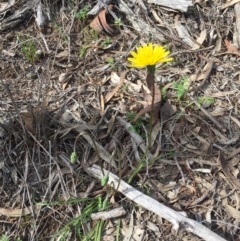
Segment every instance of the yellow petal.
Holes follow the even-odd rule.
[[[164,62],[168,62],[173,60],[173,58],[168,58],[168,56],[170,53],[170,51],[168,51],[162,46],[158,45],[154,45],[151,43],[147,43],[149,44],[145,44],[137,48],[136,51],[130,51],[131,57],[128,58],[128,61],[131,62],[130,66],[132,67],[136,67],[140,68],[145,67],[149,65],[156,65],[157,63]]]

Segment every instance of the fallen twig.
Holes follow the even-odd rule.
[[[209,61],[209,66],[204,78],[202,81],[202,82],[195,90],[195,94],[196,92],[196,91],[200,90],[204,85],[208,79],[210,75],[213,68],[214,62],[213,60],[208,60],[207,58],[208,63]],[[204,58],[203,57],[203,56],[200,55],[200,57]]]
[[[203,114],[207,117],[221,130],[226,131],[226,127],[225,129],[224,126],[215,119],[209,112],[205,109],[192,97],[189,98],[195,103],[197,107],[199,107]]]
[[[91,214],[91,218],[94,220],[100,219],[105,220],[122,216],[126,214],[126,212],[123,207],[119,207],[114,209],[113,210],[100,212]]]
[[[138,204],[152,212],[162,217],[170,222],[173,226],[173,231],[177,232],[180,226],[187,231],[193,233],[207,241],[227,241],[206,227],[199,223],[195,221],[184,216],[178,212],[160,203],[154,199],[142,193],[131,186],[122,180],[121,180],[115,175],[108,171],[103,168],[103,173],[99,166],[93,165],[92,167],[88,167],[87,170],[89,174],[96,178],[101,179],[103,178],[103,175],[109,175],[108,184],[114,187],[118,187],[118,191],[120,192],[128,198]]]

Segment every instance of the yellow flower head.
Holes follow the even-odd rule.
[[[166,51],[166,49],[162,46],[158,45],[154,45],[151,43],[147,44],[145,44],[137,48],[136,53],[135,51],[131,51],[130,54],[133,56],[128,58],[128,59],[131,63],[130,67],[143,68],[143,67],[152,66],[156,65],[157,63],[164,62],[168,62],[173,60],[173,58],[166,57],[170,54],[170,51]]]

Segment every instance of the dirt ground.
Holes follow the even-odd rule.
[[[11,1],[0,2],[0,201],[0,241],[7,240],[121,240],[155,240],[211,240],[211,233],[216,234],[224,240],[235,241],[240,240],[240,183],[239,176],[240,100],[240,69],[239,65],[240,51],[240,4],[235,1],[193,1],[183,0],[170,7],[160,5],[151,1],[108,1],[95,11],[98,1],[71,0]],[[151,125],[151,113],[145,113],[135,120],[137,113],[150,104],[151,94],[146,94],[146,69],[130,68],[127,59],[136,47],[149,42],[161,45],[171,52],[172,62],[157,66],[155,81],[161,93],[161,106],[158,112],[157,122]],[[103,180],[99,180],[87,169],[93,165],[112,173],[142,193],[208,228],[210,233],[199,237],[183,223],[176,229],[171,221],[165,219],[143,207],[120,192],[117,184],[112,188]],[[125,211],[121,214],[109,217],[105,220],[95,219],[91,215],[103,210],[107,212],[120,207]]]

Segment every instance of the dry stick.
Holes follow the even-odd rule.
[[[193,50],[188,50],[178,51],[173,53],[169,55],[169,57],[173,57],[181,54],[185,54],[190,53],[190,54],[192,53],[196,53],[208,50],[212,50],[210,49],[214,48],[213,44],[212,46],[210,46],[205,48]]]
[[[185,183],[185,180],[183,172],[181,168],[177,159],[177,155],[175,153],[174,158],[175,162],[177,166],[182,177],[183,182]]]
[[[187,207],[191,207],[196,205],[203,201],[209,194],[209,193],[214,192],[216,188],[217,182],[215,179],[212,184],[213,185],[212,189],[208,189],[204,192],[202,196],[198,198],[191,203],[185,203],[181,202],[181,204],[185,206],[187,209]]]
[[[217,181],[215,179],[212,183],[213,186],[211,190],[206,190],[204,194],[200,197],[193,201],[190,205],[191,206],[197,205],[197,204],[201,202],[208,196],[209,192],[213,192],[215,190],[217,185]]]
[[[103,175],[109,175],[108,184],[109,185],[113,186],[119,183],[119,187],[117,191],[121,192],[124,195],[131,200],[150,211],[162,217],[170,222],[173,226],[173,230],[178,231],[179,227],[183,228],[187,231],[192,233],[202,238],[206,241],[227,241],[206,227],[199,223],[194,220],[188,218],[184,216],[178,212],[160,203],[154,199],[142,193],[125,182],[121,180],[115,175],[108,171],[104,169],[104,174],[100,167],[96,165],[91,166],[87,168],[87,172],[96,178],[101,179],[103,178]]]
[[[208,79],[210,75],[213,68],[214,61],[212,60],[210,60],[201,55],[199,55],[200,57],[208,61],[209,63],[209,67],[201,84],[195,89],[194,93],[196,93],[196,91],[200,90],[204,85]]]
[[[156,29],[162,34],[168,38],[173,40],[177,42],[178,42],[187,49],[189,49],[189,46],[184,42],[180,39],[176,37],[172,36],[171,36],[163,30],[158,27],[151,18],[146,15],[145,15],[150,23],[154,26],[155,30]]]
[[[190,97],[193,102],[194,102],[196,106],[200,108],[200,109],[203,113],[207,117],[221,130],[226,131],[225,127],[216,120],[210,113],[206,110],[196,101],[195,100],[193,97]]]
[[[238,149],[235,149],[232,153],[228,155],[226,159],[229,160],[235,156],[240,153],[240,148],[236,148]]]
[[[91,216],[92,219],[95,220],[101,219],[102,220],[106,220],[119,217],[125,215],[126,213],[125,209],[122,207],[118,207],[109,211],[104,211],[96,213],[92,213]]]
[[[191,99],[200,109],[219,129],[221,129],[225,131],[225,128],[206,110],[196,101],[195,100],[193,97],[190,97]],[[202,82],[199,87],[196,88],[194,92],[195,95],[196,91],[200,90],[206,82],[209,77],[211,72],[213,68],[214,61],[207,58],[201,55],[198,55],[202,58],[209,62],[210,65]]]

